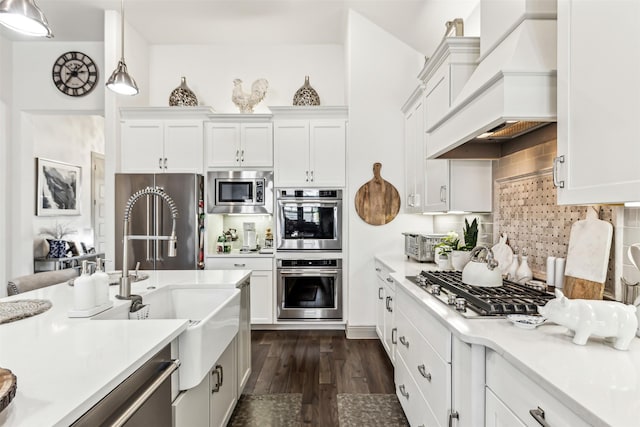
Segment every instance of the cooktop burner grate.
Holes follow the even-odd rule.
[[[507,280],[503,280],[503,285],[499,287],[481,287],[464,284],[460,272],[438,271],[422,271],[420,275],[423,280],[413,280],[423,286],[438,285],[449,294],[453,294],[458,298],[464,298],[468,307],[477,312],[482,316],[503,316],[509,314],[527,314],[531,315],[538,314],[537,307],[543,306],[550,300],[554,298],[553,294],[538,290]]]

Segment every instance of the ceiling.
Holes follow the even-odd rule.
[[[457,17],[466,18],[477,5],[479,0],[177,0],[126,0],[125,5],[126,21],[150,44],[239,43],[285,44],[344,43],[348,10],[353,9],[420,52],[430,55],[437,45],[444,31],[444,22]],[[35,0],[47,17],[57,41],[102,41],[104,32],[104,10],[120,10],[120,0]],[[26,40],[3,28],[0,32],[2,36],[14,40]]]

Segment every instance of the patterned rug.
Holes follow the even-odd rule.
[[[337,398],[338,414],[340,427],[354,427],[369,426],[392,427],[408,427],[409,425],[399,402],[395,394],[338,394]]]
[[[227,426],[230,427],[251,427],[255,426],[264,427],[297,427],[301,425],[301,420],[302,394],[296,393],[285,393],[281,394],[268,394],[260,395],[242,394]]]

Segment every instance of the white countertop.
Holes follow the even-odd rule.
[[[533,330],[524,330],[516,327],[505,319],[466,319],[406,279],[405,275],[414,275],[421,270],[438,269],[434,264],[425,264],[409,261],[406,257],[395,255],[375,256],[378,260],[394,271],[391,276],[433,315],[464,342],[483,345],[497,352],[535,382],[540,385],[579,416],[592,425],[624,427],[640,425],[640,338],[634,339],[628,351],[619,351],[599,338],[591,337],[585,346],[574,345],[566,327],[553,324],[544,324]]]
[[[0,413],[0,427],[22,427],[67,426],[89,409],[157,352],[181,334],[188,326],[187,320],[147,320],[143,321],[72,319],[66,316],[73,303],[73,288],[65,283],[5,298],[0,301],[24,299],[49,299],[53,305],[48,311],[32,317],[0,325],[0,366],[11,370],[17,377],[17,394],[9,406]],[[169,285],[214,285],[223,288],[234,287],[251,274],[246,270],[144,271],[150,275],[149,279],[132,284],[132,293],[144,295],[150,291],[148,287],[160,288]],[[130,302],[115,299],[119,286],[110,286],[110,295],[116,306]]]

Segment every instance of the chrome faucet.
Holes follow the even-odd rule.
[[[132,299],[130,282],[128,264],[128,240],[168,240],[168,257],[175,257],[177,253],[176,220],[178,216],[178,211],[174,201],[161,187],[147,187],[133,194],[127,201],[124,214],[123,236],[122,274],[120,281],[119,293],[115,298],[122,299]],[[170,236],[146,235],[132,235],[128,234],[131,213],[134,205],[141,197],[151,195],[161,197],[167,204],[170,210],[172,221],[172,230]]]

